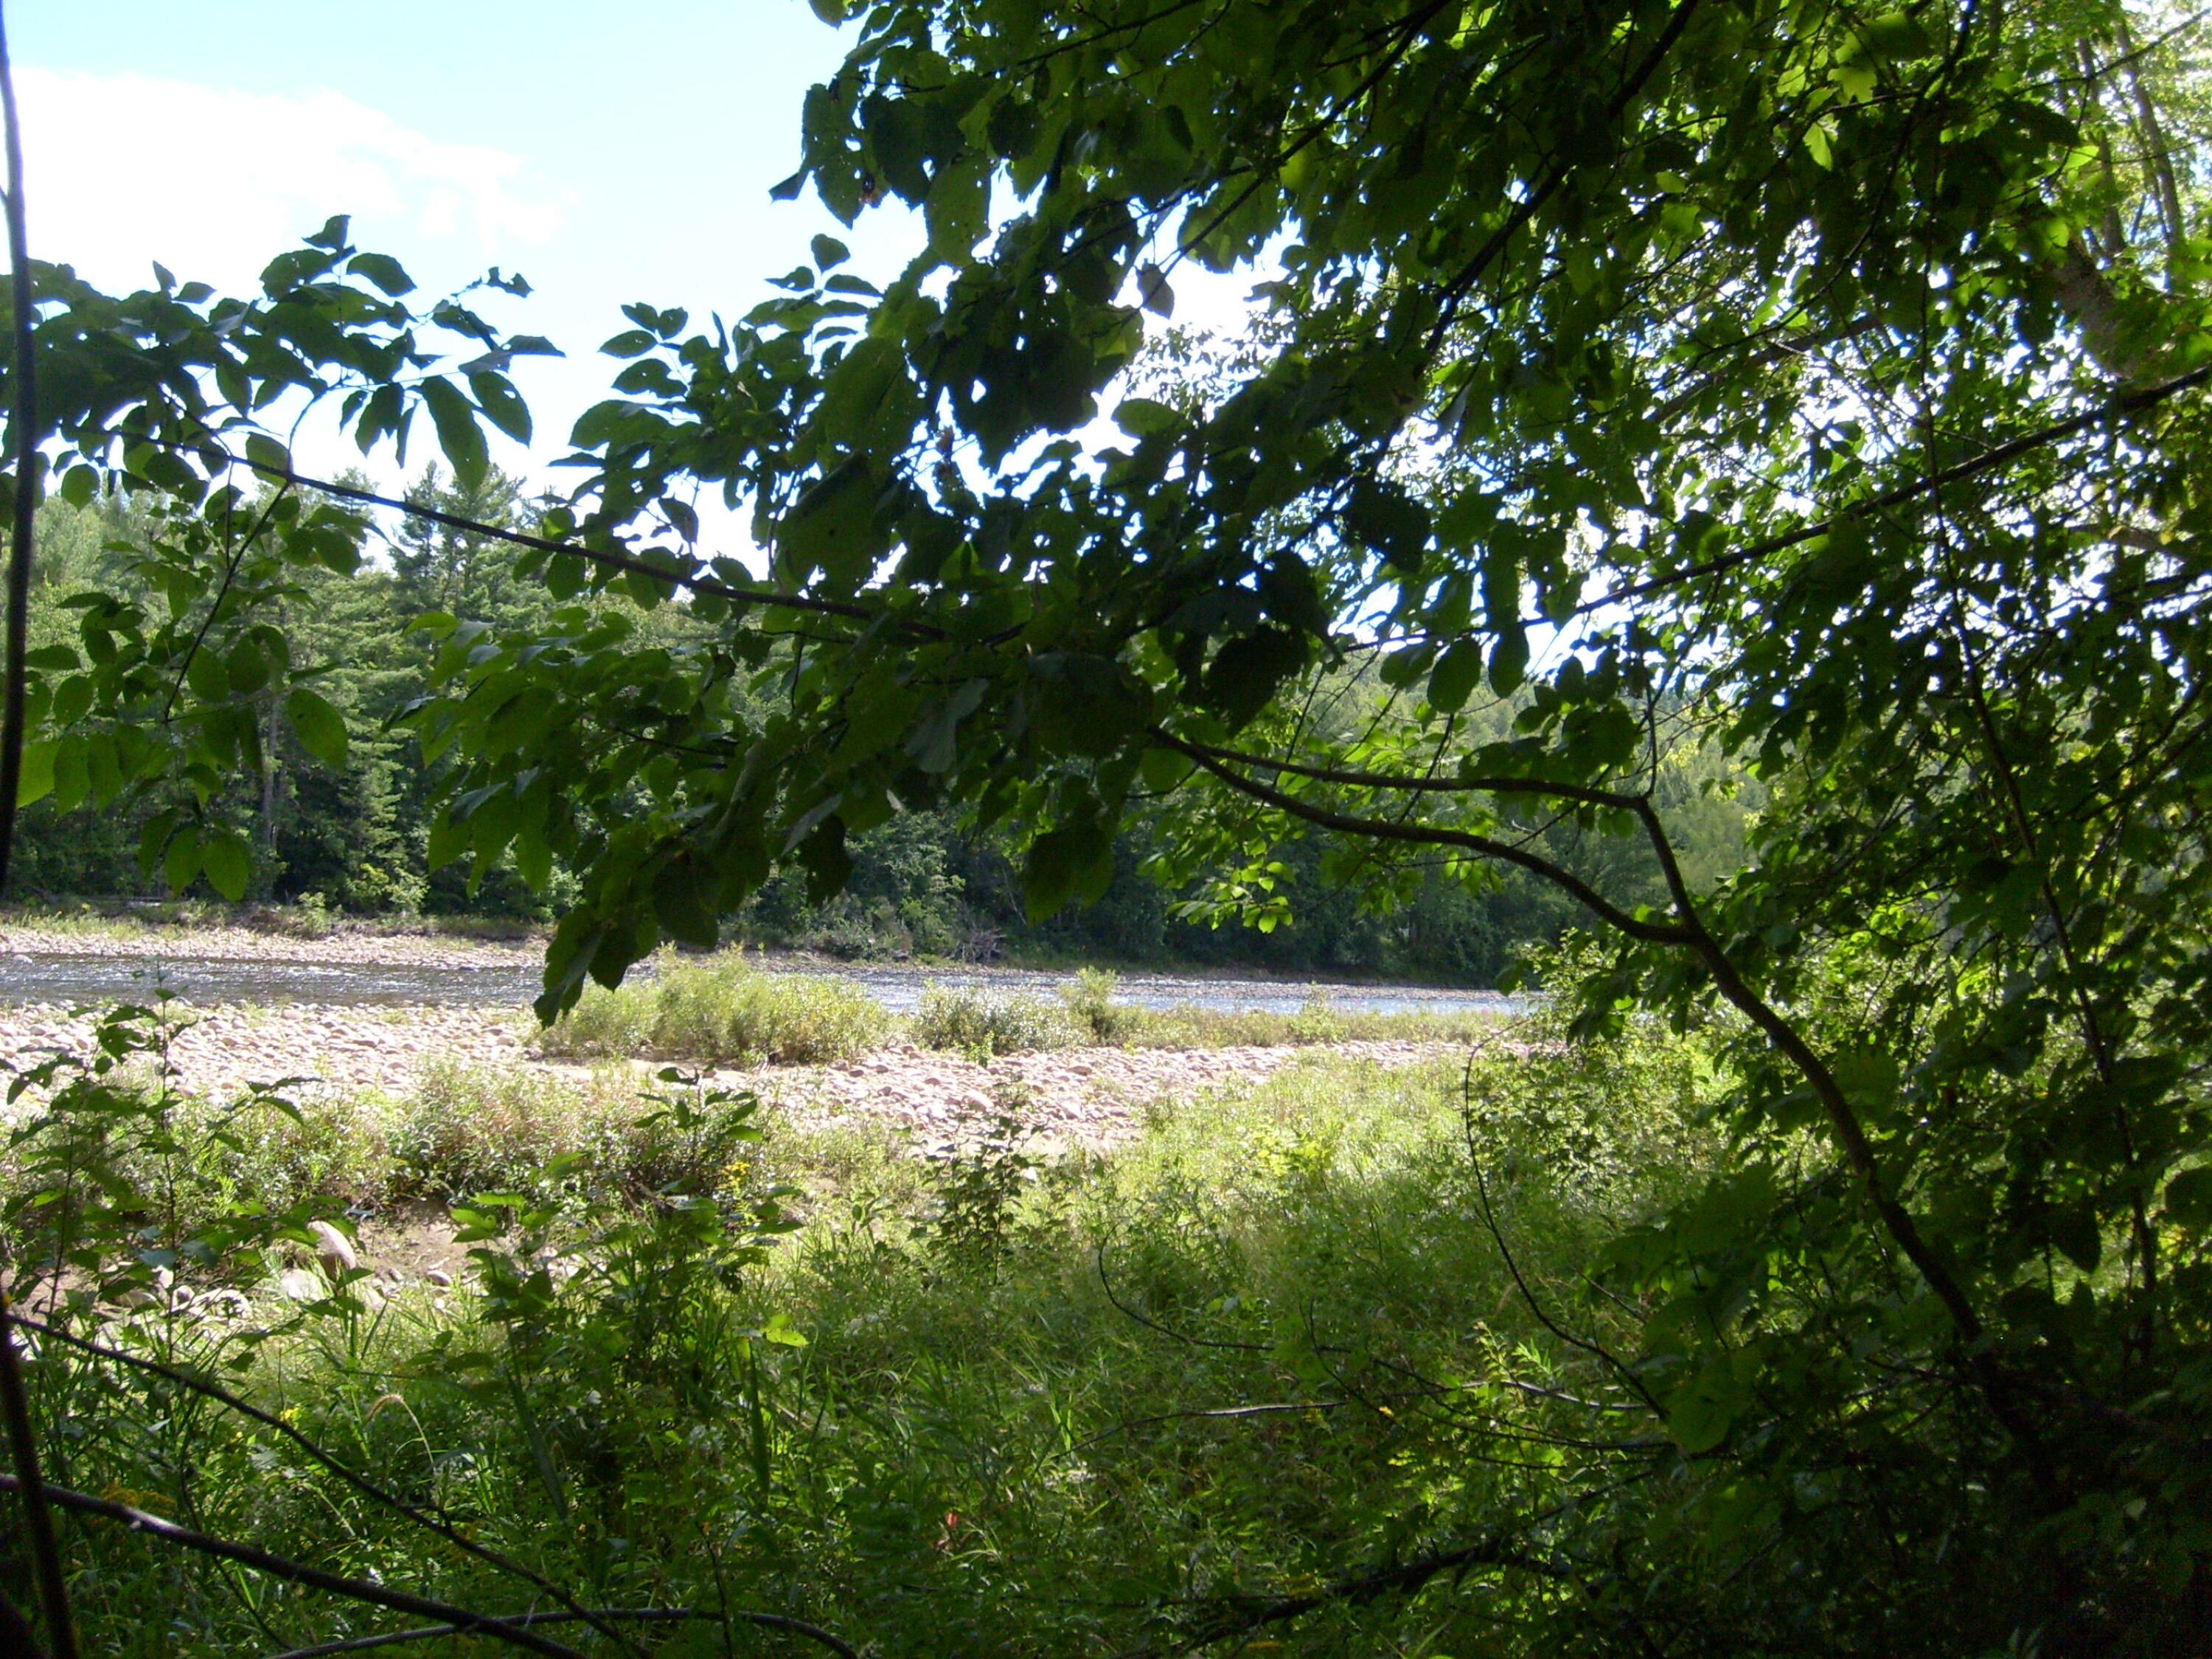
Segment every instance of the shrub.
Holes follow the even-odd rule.
[[[1078,1040],[1078,1030],[1066,1012],[1038,999],[1024,995],[1003,996],[930,985],[925,989],[915,1022],[915,1035],[924,1046],[985,1055],[1067,1047]]]
[[[434,1061],[424,1068],[416,1093],[406,1104],[392,1140],[409,1185],[425,1195],[447,1197],[525,1187],[543,1166],[565,1153],[605,1148],[640,1112],[633,1080],[617,1071],[600,1072],[579,1083],[524,1067]]]
[[[624,1058],[642,1054],[650,1047],[659,994],[657,987],[650,981],[629,983],[611,991],[594,985],[587,988],[576,1005],[539,1036],[536,1046],[540,1053],[554,1058]]]
[[[1508,1017],[1480,1010],[1435,1013],[1422,1012],[1385,1012],[1341,1009],[1317,994],[1294,1013],[1260,1009],[1214,1009],[1184,1004],[1160,1010],[1120,1005],[1114,1010],[1119,1042],[1131,1047],[1176,1048],[1325,1045],[1362,1040],[1464,1043],[1483,1041],[1498,1033]]]
[[[1107,1044],[1121,1042],[1135,1028],[1140,1011],[1113,1003],[1112,998],[1119,979],[1112,971],[1085,967],[1078,972],[1075,981],[1060,991],[1071,1019],[1092,1042]]]
[[[698,965],[666,965],[657,977],[611,992],[594,988],[539,1039],[539,1052],[553,1056],[616,1058],[647,1055],[702,1064],[822,1064],[848,1058],[881,1042],[890,1018],[866,991],[833,980],[764,973],[732,957]]]

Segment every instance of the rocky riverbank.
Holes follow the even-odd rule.
[[[535,966],[543,957],[544,940],[525,937],[510,940],[477,939],[434,933],[338,929],[316,933],[232,925],[171,927],[106,921],[84,925],[52,925],[0,920],[0,965],[9,957],[78,956],[161,962],[289,963],[318,966],[372,965],[449,968]]]
[[[766,1067],[717,1072],[718,1082],[755,1089],[768,1103],[810,1123],[869,1119],[908,1127],[923,1134],[952,1133],[979,1114],[1013,1105],[1052,1142],[1103,1147],[1134,1135],[1153,1103],[1186,1102],[1212,1090],[1250,1085],[1316,1051],[1287,1045],[1175,1049],[1089,1047],[1001,1056],[986,1065],[954,1054],[902,1044],[832,1066]],[[233,1099],[255,1084],[289,1079],[301,1097],[379,1093],[399,1099],[414,1092],[428,1066],[526,1066],[572,1075],[590,1068],[544,1060],[530,1048],[536,1027],[522,1012],[449,1006],[384,1008],[287,1004],[185,1011],[173,1029],[165,1055],[181,1091],[212,1099]],[[50,1004],[0,1008],[0,1064],[27,1068],[59,1050],[83,1053],[91,1042],[92,1020]],[[1329,1045],[1322,1051],[1387,1070],[1458,1050],[1437,1042],[1376,1041]],[[653,1068],[637,1062],[641,1080]]]

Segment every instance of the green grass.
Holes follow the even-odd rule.
[[[734,1164],[703,1101],[684,1127],[618,1098],[618,1079],[514,1081],[454,1070],[380,1115],[394,1182],[513,1182],[522,1163],[659,1119],[714,1153],[582,1186],[536,1187],[537,1220],[488,1243],[499,1294],[410,1292],[349,1313],[335,1303],[252,1343],[222,1329],[141,1316],[126,1340],[166,1358],[216,1369],[352,1463],[599,1605],[726,1605],[816,1620],[881,1658],[1119,1653],[1196,1633],[1236,1595],[1289,1593],[1432,1548],[1553,1503],[1592,1458],[1546,1439],[1587,1420],[1519,1384],[1589,1398],[1610,1387],[1589,1358],[1554,1338],[1514,1287],[1486,1213],[1547,1310],[1602,1338],[1624,1317],[1578,1279],[1601,1240],[1698,1179],[1712,1138],[1691,1121],[1697,1067],[1684,1049],[1645,1038],[1607,1049],[1479,1054],[1466,1098],[1459,1063],[1389,1073],[1316,1054],[1258,1086],[1163,1113],[1124,1151],[1042,1165],[1013,1133],[927,1158],[888,1130],[770,1126]],[[104,1366],[54,1361],[39,1378],[59,1481],[106,1491],[314,1563],[493,1610],[544,1601],[360,1498],[290,1446],[204,1404],[153,1411],[144,1384]],[[92,1650],[118,1655],[252,1653],[408,1622],[257,1583],[250,1606],[231,1572],[109,1528],[66,1525]],[[1501,1586],[1482,1575],[1252,1632],[1255,1653],[1457,1655],[1486,1650]],[[788,1638],[740,1627],[676,1635],[661,1654],[797,1654]]]

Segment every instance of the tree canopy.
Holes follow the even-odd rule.
[[[1645,1352],[1607,1356],[1694,1468],[1712,1571],[1745,1583],[1744,1644],[1900,1651],[2176,1650],[2212,1612],[2205,1522],[2207,1127],[2207,456],[2203,88],[2188,29],[2112,5],[1470,0],[900,0],[854,12],[851,55],[805,101],[801,191],[848,222],[895,198],[921,211],[927,248],[880,289],[832,238],[736,323],[637,304],[605,349],[626,365],[571,434],[569,498],[507,544],[556,604],[529,626],[431,611],[434,688],[404,718],[451,769],[432,856],[577,875],[545,973],[547,1016],[668,940],[700,944],[781,865],[830,895],[851,872],[850,839],[910,810],[954,809],[1025,841],[1024,899],[1036,916],[1103,891],[1120,824],[1150,811],[1164,875],[1215,879],[1224,912],[1265,910],[1267,859],[1293,828],[1327,833],[1333,878],[1388,902],[1441,857],[1467,882],[1514,866],[1565,891],[1609,945],[1572,993],[1592,1029],[1640,1007],[1727,1034],[1737,1170],[1664,1225],[1622,1238],[1608,1290],[1647,1311]],[[264,411],[329,398],[366,449],[429,428],[465,489],[486,474],[483,423],[530,436],[510,364],[546,343],[500,336],[457,298],[413,311],[410,280],[333,222],[240,300],[173,281],[118,299],[40,266],[38,392],[64,495],[122,489],[161,503],[144,604],[88,595],[78,641],[35,653],[27,789],[101,801],[165,775],[207,793],[261,753],[249,708],[275,684],[309,750],[345,741],[266,609],[306,566],[355,567],[371,500],[299,479]],[[1766,792],[1741,870],[1684,872],[1658,785],[1677,759],[1715,744]],[[1555,824],[1643,841],[1666,878],[1660,902],[1611,891],[1545,854]],[[1215,347],[1162,337],[1190,267],[1256,279],[1253,327]],[[148,859],[222,883],[240,853],[183,805],[149,834]],[[702,498],[749,513],[765,574],[700,544]],[[700,631],[647,639],[641,612],[678,601]]]

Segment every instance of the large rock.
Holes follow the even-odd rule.
[[[356,1270],[361,1263],[353,1242],[329,1221],[318,1219],[309,1223],[308,1230],[314,1241],[318,1259],[326,1277],[334,1282],[344,1273]]]

